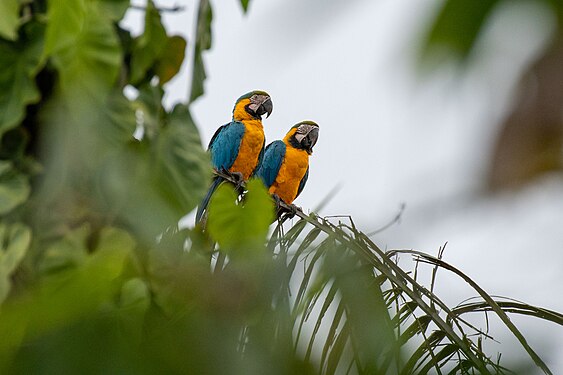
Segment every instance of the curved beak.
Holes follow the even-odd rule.
[[[271,114],[273,110],[273,104],[270,97],[266,97],[266,98],[258,108],[259,109],[255,112],[260,116],[267,114],[266,118],[268,118]]]
[[[313,152],[313,148],[317,142],[319,134],[319,128],[315,127],[315,128],[311,129],[307,135],[302,139],[301,144],[302,144],[304,149],[309,153],[307,154],[312,154]]]

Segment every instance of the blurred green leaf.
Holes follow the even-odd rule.
[[[159,84],[162,85],[172,79],[180,70],[185,56],[186,40],[180,36],[176,35],[168,38],[165,48],[156,67],[156,73],[159,78]]]
[[[106,13],[110,19],[115,22],[121,20],[124,16],[126,12],[130,5],[130,0],[100,0],[100,6],[105,15]]]
[[[19,9],[20,5],[18,0],[4,0],[0,2],[0,37],[10,40],[16,40],[17,36],[16,32],[18,28],[19,24]]]
[[[240,2],[244,12],[246,13],[248,10],[248,5],[249,7],[250,0],[240,0]]]
[[[192,80],[190,98],[190,103],[192,102],[204,93],[204,83],[206,76],[202,55],[203,52],[211,47],[212,37],[211,25],[213,17],[212,9],[209,0],[200,0],[199,4],[197,21],[196,42],[194,53]]]
[[[101,14],[97,3],[87,3],[86,12],[83,16],[83,26],[75,34],[75,38],[64,44],[58,42],[56,51],[53,55],[53,62],[60,75],[60,81],[63,92],[72,102],[71,109],[91,111],[91,108],[83,108],[87,102],[83,101],[90,99],[104,100],[114,85],[119,71],[122,59],[122,53],[116,33],[111,22]]]
[[[0,349],[0,360],[6,360],[13,351],[17,349],[25,338],[32,339],[52,330],[69,325],[85,316],[91,315],[98,311],[102,304],[111,302],[120,285],[115,281],[121,273],[125,259],[131,255],[134,245],[134,241],[129,234],[121,230],[113,228],[106,228],[101,231],[98,245],[95,252],[79,267],[51,275],[34,288],[30,288],[23,294],[3,305],[0,314]],[[20,240],[20,245],[26,241]]]
[[[274,219],[274,206],[271,198],[260,180],[254,179],[247,183],[248,192],[242,204],[236,204],[237,194],[229,184],[222,184],[214,194],[209,205],[208,231],[211,237],[218,242],[221,248],[240,252],[244,250],[253,251],[253,247],[260,246],[265,239],[269,226]]]
[[[147,83],[139,87],[139,94],[134,104],[136,109],[141,111],[142,115],[142,124],[144,132],[144,137],[152,140],[160,130],[165,120],[165,111],[162,102],[164,94],[164,89],[159,85],[155,85]]]
[[[139,278],[133,278],[124,283],[121,291],[120,304],[120,308],[125,311],[129,312],[133,310],[144,313],[148,307],[149,303],[149,292],[147,287],[143,280]]]
[[[154,187],[159,183],[152,172],[153,159],[149,145],[144,142],[133,142],[105,160],[105,164],[101,166],[98,179],[105,204],[109,213],[113,216],[119,217],[123,221],[141,238],[143,242],[153,243],[157,235],[168,226],[176,223],[181,216],[175,208],[169,206]]]
[[[28,177],[15,169],[11,162],[0,160],[0,215],[6,214],[19,205],[26,201],[30,193],[30,189]]]
[[[34,22],[26,27],[24,32],[25,36],[17,44],[1,40],[0,41],[0,138],[3,133],[17,125],[23,119],[25,112],[25,107],[29,104],[37,102],[40,98],[40,94],[36,86],[34,78],[38,67],[40,63],[40,58],[43,45],[43,28]]]
[[[109,96],[103,109],[101,118],[99,123],[101,128],[98,132],[105,144],[113,146],[121,146],[133,140],[133,136],[136,126],[135,109],[133,103],[128,100],[120,90],[114,90]]]
[[[168,38],[165,30],[161,22],[161,18],[159,13],[152,1],[148,1],[147,7],[145,13],[145,28],[143,33],[135,39],[131,60],[131,83],[137,84],[143,81],[147,72],[159,59],[167,46],[167,42]]]
[[[25,255],[30,244],[31,240],[31,230],[22,224],[14,224],[8,227],[6,224],[0,223],[0,305],[8,295],[11,287],[10,277],[16,269]]]
[[[431,53],[437,48],[444,47],[455,56],[465,59],[468,55],[473,47],[482,29],[487,18],[499,0],[482,0],[478,1],[470,0],[447,0],[438,14],[431,27],[423,48],[423,52],[426,56]]]
[[[158,128],[149,130],[157,134],[140,142],[134,141],[107,160],[101,170],[100,181],[109,209],[125,218],[148,240],[154,241],[154,237],[168,226],[176,224],[178,220],[196,206],[205,193],[210,175],[208,155],[202,148],[199,134],[191,118],[187,106],[177,105],[169,115],[161,107],[160,100],[154,98],[154,103],[150,100],[140,102],[148,104],[142,106],[144,121],[156,121]],[[152,110],[163,111],[156,116]],[[164,126],[160,125],[160,121],[167,122]],[[159,107],[151,110],[150,106]]]
[[[77,41],[83,29],[87,13],[86,0],[48,0],[47,25],[45,41],[45,46],[42,57],[46,58],[58,52],[63,49],[71,48]]]
[[[63,269],[77,267],[81,265],[87,260],[88,256],[87,242],[88,238],[91,234],[91,230],[90,225],[85,224],[80,227],[70,231],[61,239],[47,248],[41,260],[39,269],[44,273],[50,273],[59,272]]]
[[[145,316],[150,304],[150,292],[147,286],[143,280],[139,278],[132,278],[123,284],[119,302],[119,310],[121,326],[126,336],[138,346],[141,342],[143,331],[143,324]]]
[[[351,340],[357,344],[356,353],[361,371],[367,373],[385,373],[382,366],[385,361],[384,355],[391,356],[398,352],[395,348],[395,337],[388,310],[379,285],[373,282],[374,276],[372,267],[363,264],[357,254],[350,252],[345,252],[338,248],[333,248],[327,254],[323,267],[323,271],[334,277],[334,286],[341,293],[342,302],[345,306],[347,317],[347,323],[350,327]]]
[[[209,156],[202,147],[198,131],[191,117],[187,106],[178,104],[174,107],[173,112],[169,114],[167,126],[162,129],[156,141],[157,163],[154,170],[157,182],[156,186],[172,207],[185,214],[192,210],[199,202],[205,194],[210,176],[209,165]]]

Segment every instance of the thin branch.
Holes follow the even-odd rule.
[[[177,4],[171,7],[155,7],[155,8],[159,13],[164,12],[173,13],[182,12],[185,10],[185,6],[177,5]],[[146,11],[148,7],[140,5],[132,4],[130,6],[131,9],[138,10]]]
[[[366,234],[369,237],[373,236],[382,232],[400,221],[404,212],[406,207],[406,203],[401,203],[400,208],[399,206],[399,211],[392,220],[391,220],[387,223],[381,227]]]

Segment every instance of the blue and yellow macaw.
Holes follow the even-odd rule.
[[[210,141],[208,149],[211,154],[211,160],[213,168],[220,172],[228,174],[240,182],[247,180],[253,175],[264,154],[265,137],[261,118],[266,113],[268,118],[274,108],[270,97],[265,91],[252,91],[242,96],[236,101],[231,122],[220,127],[215,133]],[[199,223],[213,193],[224,179],[216,175],[205,197],[199,206],[196,216],[196,223]]]
[[[271,194],[277,199],[280,199],[290,206],[292,203],[302,191],[307,181],[309,173],[309,156],[313,153],[313,148],[317,141],[319,133],[319,126],[315,122],[309,121],[302,121],[292,127],[283,140],[277,140],[269,144],[266,148],[263,160],[258,169],[255,175],[261,178]]]

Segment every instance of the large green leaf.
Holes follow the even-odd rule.
[[[185,58],[186,40],[180,36],[175,35],[170,37],[167,42],[166,47],[156,67],[156,73],[158,76],[160,85],[164,84],[174,77],[179,71]]]
[[[23,119],[26,106],[39,100],[40,94],[35,84],[34,77],[39,66],[41,53],[43,46],[43,28],[35,22],[26,27],[23,37],[17,44],[0,40],[0,137],[6,131],[14,127]]]
[[[98,129],[99,135],[106,146],[120,146],[132,140],[136,125],[135,110],[133,104],[124,96],[122,92],[115,90],[109,96],[105,106],[104,106],[100,121],[100,126]]]
[[[113,21],[117,21],[121,20],[124,16],[130,4],[130,0],[100,0],[100,6],[104,13]]]
[[[167,37],[166,32],[161,22],[161,18],[159,13],[152,1],[149,1],[147,7],[145,15],[145,28],[142,35],[135,39],[131,61],[131,83],[136,84],[142,82],[145,77],[148,70],[157,62],[167,45]]]
[[[144,133],[143,136],[149,139],[153,139],[160,130],[165,118],[165,111],[162,102],[164,94],[164,89],[160,86],[147,83],[139,87],[139,95],[137,99],[134,103],[136,110],[139,110],[142,115],[142,125]]]
[[[0,37],[10,40],[14,40],[18,37],[16,32],[19,25],[19,0],[2,0],[0,3]]]
[[[105,160],[105,165],[100,168],[101,175],[98,179],[109,211],[127,221],[143,239],[153,243],[155,237],[169,226],[176,225],[179,219],[195,207],[205,192],[209,178],[210,171],[208,157],[202,148],[197,131],[190,118],[186,106],[178,106],[170,116],[169,123],[152,140],[144,139],[140,142],[131,142],[128,147],[123,148]]]
[[[85,19],[87,15],[86,0],[48,0],[47,24],[46,37],[44,52],[44,57],[48,57],[55,53],[59,52],[61,49],[70,48],[75,44],[84,27]]]
[[[474,45],[482,29],[487,18],[499,0],[447,0],[438,14],[431,27],[423,50],[424,53],[432,52],[435,48],[444,47],[455,56],[463,58],[467,57]]]
[[[110,20],[102,15],[96,3],[88,3],[86,7],[86,13],[83,26],[79,31],[75,39],[57,47],[53,57],[53,62],[60,74],[60,81],[63,92],[70,101],[69,105],[72,109],[89,111],[93,108],[82,108],[85,104],[84,99],[96,99],[101,100],[105,99],[115,83],[122,61],[122,53],[116,33]],[[87,117],[86,113],[81,114]]]
[[[209,0],[201,0],[199,3],[197,23],[196,42],[194,53],[192,80],[190,98],[190,102],[192,102],[204,93],[204,86],[203,86],[206,76],[202,55],[203,52],[211,47],[212,40],[211,25],[213,17],[212,9]]]
[[[29,181],[27,176],[21,173],[14,168],[11,162],[0,160],[0,215],[6,214],[16,207],[24,202],[28,198],[30,191]]]
[[[10,227],[0,222],[0,304],[2,303],[9,293],[11,286],[10,276],[18,266],[25,255],[31,241],[31,230],[22,224],[15,224]]]
[[[211,237],[218,242],[221,247],[226,250],[236,250],[237,255],[244,251],[251,251],[262,244],[268,231],[269,226],[274,219],[274,206],[271,198],[260,180],[255,179],[249,181],[247,185],[248,190],[243,203],[236,204],[237,195],[232,186],[226,183],[220,186],[214,194],[209,205],[208,230]]]
[[[168,123],[159,134],[156,143],[156,154],[157,160],[154,172],[156,177],[155,185],[169,204],[182,214],[189,212],[197,205],[205,193],[210,176],[208,155],[202,147],[198,131],[191,117],[186,105],[177,105],[169,116]]]

